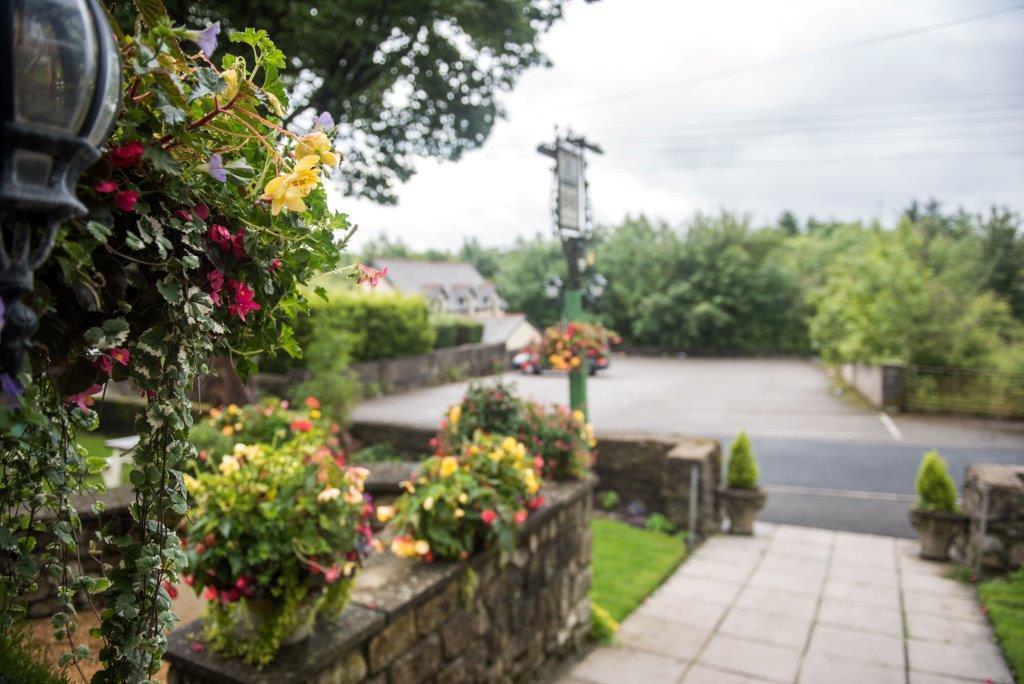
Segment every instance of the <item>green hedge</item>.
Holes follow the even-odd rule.
[[[447,315],[436,315],[431,318],[431,323],[436,332],[434,348],[438,349],[466,344],[474,344],[482,341],[484,327],[482,323],[473,319],[459,316]]]

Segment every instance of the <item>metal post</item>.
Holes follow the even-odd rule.
[[[987,529],[987,520],[989,512],[990,500],[990,489],[988,485],[981,485],[982,492],[981,515],[979,525],[979,535],[976,547],[976,555],[974,561],[974,571],[975,577],[980,579],[981,573],[982,560],[986,543]]]
[[[698,505],[700,474],[700,466],[695,464],[691,467],[689,480],[690,490],[690,494],[688,504],[688,530],[687,547],[691,549],[697,544],[697,529]]]
[[[587,379],[588,369],[585,358],[582,364],[569,372],[569,403],[571,408],[575,410],[581,410],[589,421],[587,398]],[[582,291],[578,289],[568,289],[564,290],[563,305],[563,314],[566,322],[579,321],[582,317]]]

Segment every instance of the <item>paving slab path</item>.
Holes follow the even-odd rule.
[[[752,538],[716,536],[704,543],[640,608],[623,621],[614,645],[598,647],[561,678],[561,684],[579,684],[796,682],[816,684],[951,684],[967,682],[1014,682],[972,587],[944,576],[950,566],[918,559],[916,542],[898,538],[785,525],[762,524]]]

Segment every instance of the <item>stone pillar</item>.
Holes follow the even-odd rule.
[[[965,558],[973,566],[980,553],[983,566],[987,570],[1000,572],[1018,569],[1024,564],[1024,466],[999,464],[974,464],[967,467],[963,495],[963,508],[970,521],[965,546]],[[985,538],[981,537],[984,495],[985,489],[989,491]]]

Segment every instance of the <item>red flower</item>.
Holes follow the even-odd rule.
[[[303,433],[311,431],[313,428],[313,424],[308,420],[302,419],[298,419],[291,422],[289,426],[291,430],[298,432],[303,432]]]
[[[545,500],[543,496],[538,496],[528,501],[528,508],[531,510],[535,510],[544,504]]]
[[[126,212],[133,212],[140,196],[140,192],[129,190],[124,190],[116,193],[114,198],[114,202],[117,208]]]
[[[314,396],[310,396],[305,399],[305,403],[309,409],[320,409],[321,405],[318,399]]]
[[[201,642],[197,641],[193,641],[191,644],[191,649],[195,654],[202,653],[205,649],[204,645]]]
[[[526,521],[529,513],[525,510],[517,510],[514,515],[514,520],[515,524],[519,525]]]
[[[204,204],[198,204],[193,207],[193,211],[201,220],[205,221],[209,217],[210,213],[208,206]]]
[[[536,456],[534,459],[534,467],[538,470],[542,470],[545,464],[544,459],[540,456]]]
[[[229,230],[225,226],[218,224],[213,224],[208,228],[207,237],[213,242],[219,246],[222,251],[230,251],[232,238]]]
[[[132,141],[123,145],[112,148],[109,153],[109,160],[112,167],[119,168],[126,168],[136,165],[141,158],[144,152],[144,148],[141,142],[137,141]]]
[[[244,234],[241,228],[231,237],[230,247],[233,255],[236,259],[240,259],[245,256],[244,247]]]
[[[97,192],[107,194],[115,191],[118,187],[117,183],[112,180],[105,180],[107,181],[102,181],[96,184],[94,188]]]
[[[325,580],[328,584],[332,583],[341,577],[342,572],[340,567],[336,566],[332,566],[325,569],[324,576]]]
[[[193,586],[194,582],[194,576],[191,574],[185,574],[181,577],[184,583],[189,586]]]
[[[207,586],[204,590],[203,594],[203,598],[208,601],[212,601],[217,599],[218,594],[217,589],[211,586]]]
[[[241,591],[247,588],[248,582],[245,577],[239,577],[235,582],[235,587]]]
[[[497,513],[491,509],[487,509],[482,512],[480,517],[485,524],[490,525],[498,518]]]
[[[124,348],[112,348],[110,351],[110,357],[123,366],[127,366],[130,361],[131,355],[129,350]]]
[[[112,361],[110,357],[104,355],[99,358],[96,362],[97,367],[108,376],[112,371]]]
[[[254,300],[255,291],[245,283],[235,280],[228,280],[228,286],[233,291],[234,297],[234,303],[229,306],[229,314],[235,316],[244,321],[247,314],[261,309],[261,305]]]
[[[177,598],[178,592],[176,588],[168,581],[164,579],[163,586],[168,595],[172,600]]]
[[[281,268],[282,262],[280,258],[276,258],[272,260],[270,265],[268,269],[271,273],[275,272]]]
[[[214,269],[207,274],[207,281],[210,287],[210,297],[215,306],[219,306],[221,302],[221,298],[220,294],[224,283],[224,277],[221,271]]]

